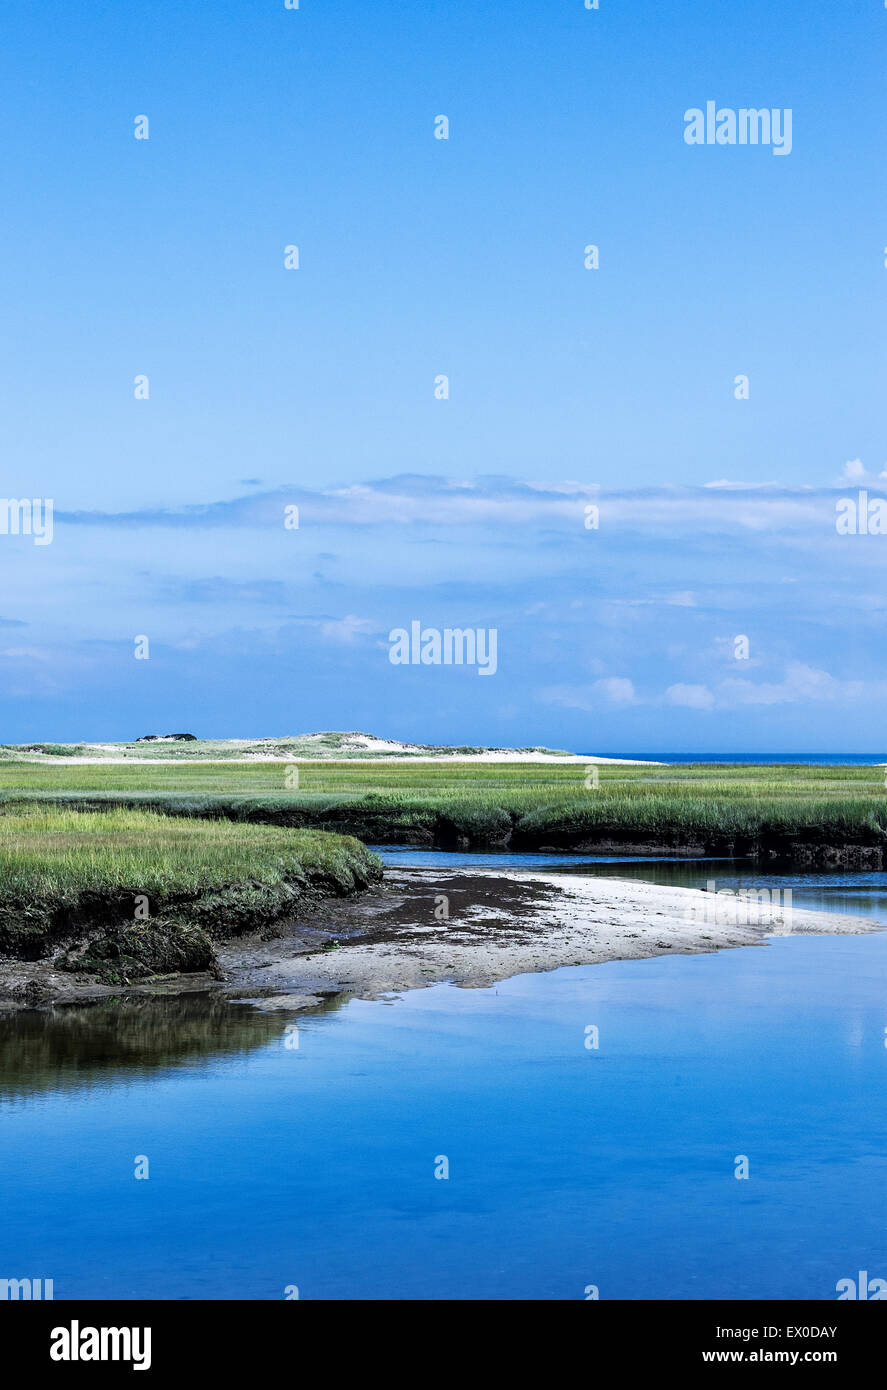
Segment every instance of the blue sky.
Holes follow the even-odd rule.
[[[541,743],[590,751],[878,751],[886,686],[882,537],[836,535],[835,500],[883,489],[887,198],[882,162],[887,9],[870,4],[599,3],[342,3],[225,0],[210,5],[11,3],[4,12],[0,65],[4,214],[0,238],[0,428],[5,496],[54,498],[53,544],[0,534],[0,710],[5,741],[133,736],[180,727],[214,737],[353,727],[427,741]],[[390,665],[387,633],[416,619],[430,625],[498,629],[498,672]],[[711,99],[724,106],[793,109],[793,151],[780,159],[767,147],[687,147],[682,113]],[[150,635],[151,660],[134,661],[133,637]],[[288,501],[301,507],[299,531],[281,525]],[[600,270],[584,270],[586,244],[600,246]],[[450,140],[432,138],[436,115],[449,116]],[[150,377],[150,400],[133,399],[136,375]],[[283,269],[287,244],[300,246],[300,269]],[[601,507],[598,531],[582,525],[588,503]],[[450,400],[434,399],[434,378],[450,377]],[[134,118],[148,115],[150,139],[133,139]],[[736,375],[749,376],[749,400],[733,399]],[[736,636],[749,636],[749,660],[734,658]]]

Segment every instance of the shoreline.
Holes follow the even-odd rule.
[[[303,933],[335,925],[339,946],[332,951],[321,945],[294,953],[286,940],[268,943],[251,960],[227,947],[219,953],[227,988],[245,985],[238,997],[245,999],[258,990],[266,1001],[304,991],[310,998],[342,990],[366,1000],[439,982],[466,988],[483,988],[515,975],[618,960],[639,960],[661,955],[709,953],[723,949],[766,944],[767,936],[797,934],[861,934],[883,930],[872,919],[755,904],[756,921],[747,924],[699,920],[714,908],[718,896],[694,889],[656,885],[637,880],[573,877],[526,870],[409,870],[387,871],[384,887],[341,905],[333,925],[322,911],[300,925]],[[448,899],[450,919],[436,922],[433,909],[442,896]]]
[[[863,934],[884,929],[872,919],[756,904],[747,921],[719,921],[718,896],[695,889],[662,886],[634,880],[577,877],[528,870],[388,869],[381,884],[350,898],[325,900],[281,925],[274,937],[257,931],[217,945],[220,975],[188,974],[155,977],[124,988],[61,973],[44,961],[0,961],[0,1010],[14,1010],[137,995],[211,991],[264,1008],[311,1009],[333,994],[372,999],[441,982],[478,989],[519,974],[544,972],[566,966],[704,953],[766,943],[768,936],[795,934]]]
[[[489,753],[476,754],[355,754],[345,757],[250,753],[236,757],[206,757],[70,756],[26,753],[2,760],[7,763],[24,763],[43,766],[74,766],[167,765],[182,766],[264,764],[345,765],[410,765],[419,763],[448,764],[460,763],[513,765],[518,764],[629,766],[662,767],[668,764],[659,761],[572,754]]]

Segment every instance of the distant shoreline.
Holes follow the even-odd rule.
[[[27,754],[6,761],[27,762],[42,766],[75,765],[164,765],[189,766],[213,764],[222,765],[263,763],[319,765],[352,764],[362,762],[385,765],[398,765],[420,763],[450,764],[455,763],[516,764],[665,766],[666,764],[649,760],[570,754],[540,754],[492,751],[481,754],[420,754],[351,756],[347,758],[255,754],[249,754],[239,757],[215,758],[112,756],[100,757]]]

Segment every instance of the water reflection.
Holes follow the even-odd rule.
[[[791,891],[793,904],[796,908],[867,917],[887,924],[887,873],[880,871],[819,870],[807,872],[786,872],[784,868],[732,860],[686,860],[678,861],[601,863],[597,862],[558,866],[557,872],[641,880],[662,885],[703,889],[713,880],[717,890],[755,890],[765,887],[772,893]]]
[[[765,949],[655,958],[523,975],[479,991],[438,985],[405,993],[394,1005],[339,997],[324,1007],[342,1012],[301,1029],[302,1012],[257,1010],[214,995],[138,998],[0,1018],[0,1097],[13,1097],[0,1122],[0,1276],[29,1273],[55,1279],[56,1298],[279,1299],[294,1282],[306,1299],[582,1299],[590,1281],[608,1298],[835,1299],[836,1281],[861,1269],[887,1275],[882,1196],[887,1182],[887,1049],[883,1046],[887,934],[779,938]],[[867,912],[887,893],[884,874],[768,875],[768,883]],[[570,870],[739,887],[763,872],[727,862],[585,865],[570,861]],[[734,1181],[735,1154],[750,1154],[751,1181]],[[299,1018],[301,1047],[288,1051],[280,1036]],[[150,1182],[134,1181],[136,1155],[150,1155]],[[452,1161],[452,1181],[434,1181],[438,1154]],[[585,1047],[589,1022],[599,1029],[600,1049]]]
[[[872,918],[887,925],[887,871],[828,869],[787,872],[784,867],[748,860],[709,858],[681,858],[604,855],[591,857],[562,854],[465,854],[398,847],[379,847],[376,851],[388,867],[440,868],[537,869],[541,872],[638,880],[664,886],[703,889],[714,879],[717,889],[755,890],[765,886],[772,891],[791,889],[794,907]]]
[[[226,999],[219,993],[207,992],[160,997],[132,996],[89,1004],[0,1014],[0,1102],[42,1092],[83,1089],[210,1062],[217,1058],[245,1056],[282,1037],[292,1019],[341,1010],[350,998],[346,993],[326,999],[310,1010],[262,1010]],[[383,847],[380,852],[390,866],[433,868],[536,868],[548,872],[634,879],[670,886],[702,888],[713,879],[718,889],[739,890],[765,886],[782,892],[791,889],[795,907],[869,917],[887,925],[887,872],[838,870],[792,873],[747,861],[708,859],[577,858],[569,855],[464,854]]]
[[[249,1054],[284,1034],[288,1022],[300,1015],[279,1010],[264,1012],[243,1003],[233,1003],[216,994],[194,994],[159,998],[121,997],[109,1002],[0,1014],[0,1099],[15,1099],[34,1092],[84,1088],[189,1065],[213,1058]],[[342,1006],[332,998],[309,1012],[328,1012]]]

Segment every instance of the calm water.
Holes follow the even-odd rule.
[[[887,753],[864,754],[779,754],[669,753],[642,753],[632,753],[632,759],[643,761],[657,761],[669,764],[734,764],[768,766],[795,765],[801,764],[817,766],[839,766],[882,765],[887,763]],[[599,755],[621,757],[625,754],[616,753]]]
[[[791,889],[794,907],[869,917],[887,924],[887,871],[840,871],[792,873],[747,861],[710,858],[684,859],[645,856],[483,853],[462,853],[404,847],[374,846],[374,850],[389,867],[444,868],[527,869],[643,880],[665,885],[704,889],[713,881],[717,889],[767,889],[772,893]]]
[[[568,969],[510,980],[486,991],[437,986],[383,1002],[343,1001],[311,1016],[267,1013],[202,997],[26,1015],[0,1026],[0,1277],[52,1277],[57,1297],[280,1299],[295,1284],[302,1298],[581,1298],[590,1283],[606,1298],[835,1298],[835,1282],[860,1270],[887,1276],[887,1048],[887,933],[869,937],[777,938],[767,948]],[[887,875],[774,875],[771,886],[792,886],[797,904],[864,912],[887,922]],[[734,864],[620,862],[617,872],[672,882],[738,884],[744,877]],[[481,857],[434,854],[437,864],[474,863]],[[495,863],[554,860],[557,856],[493,856]],[[150,1179],[133,1178],[136,1155],[148,1156]],[[749,1157],[749,1181],[733,1177],[738,1154]],[[416,853],[387,850],[389,861],[417,863]],[[588,1025],[599,1028],[599,1050],[584,1047]],[[449,1158],[449,1179],[433,1177],[439,1155]],[[298,1049],[285,1030],[298,1017]],[[583,871],[615,873],[598,862]]]

